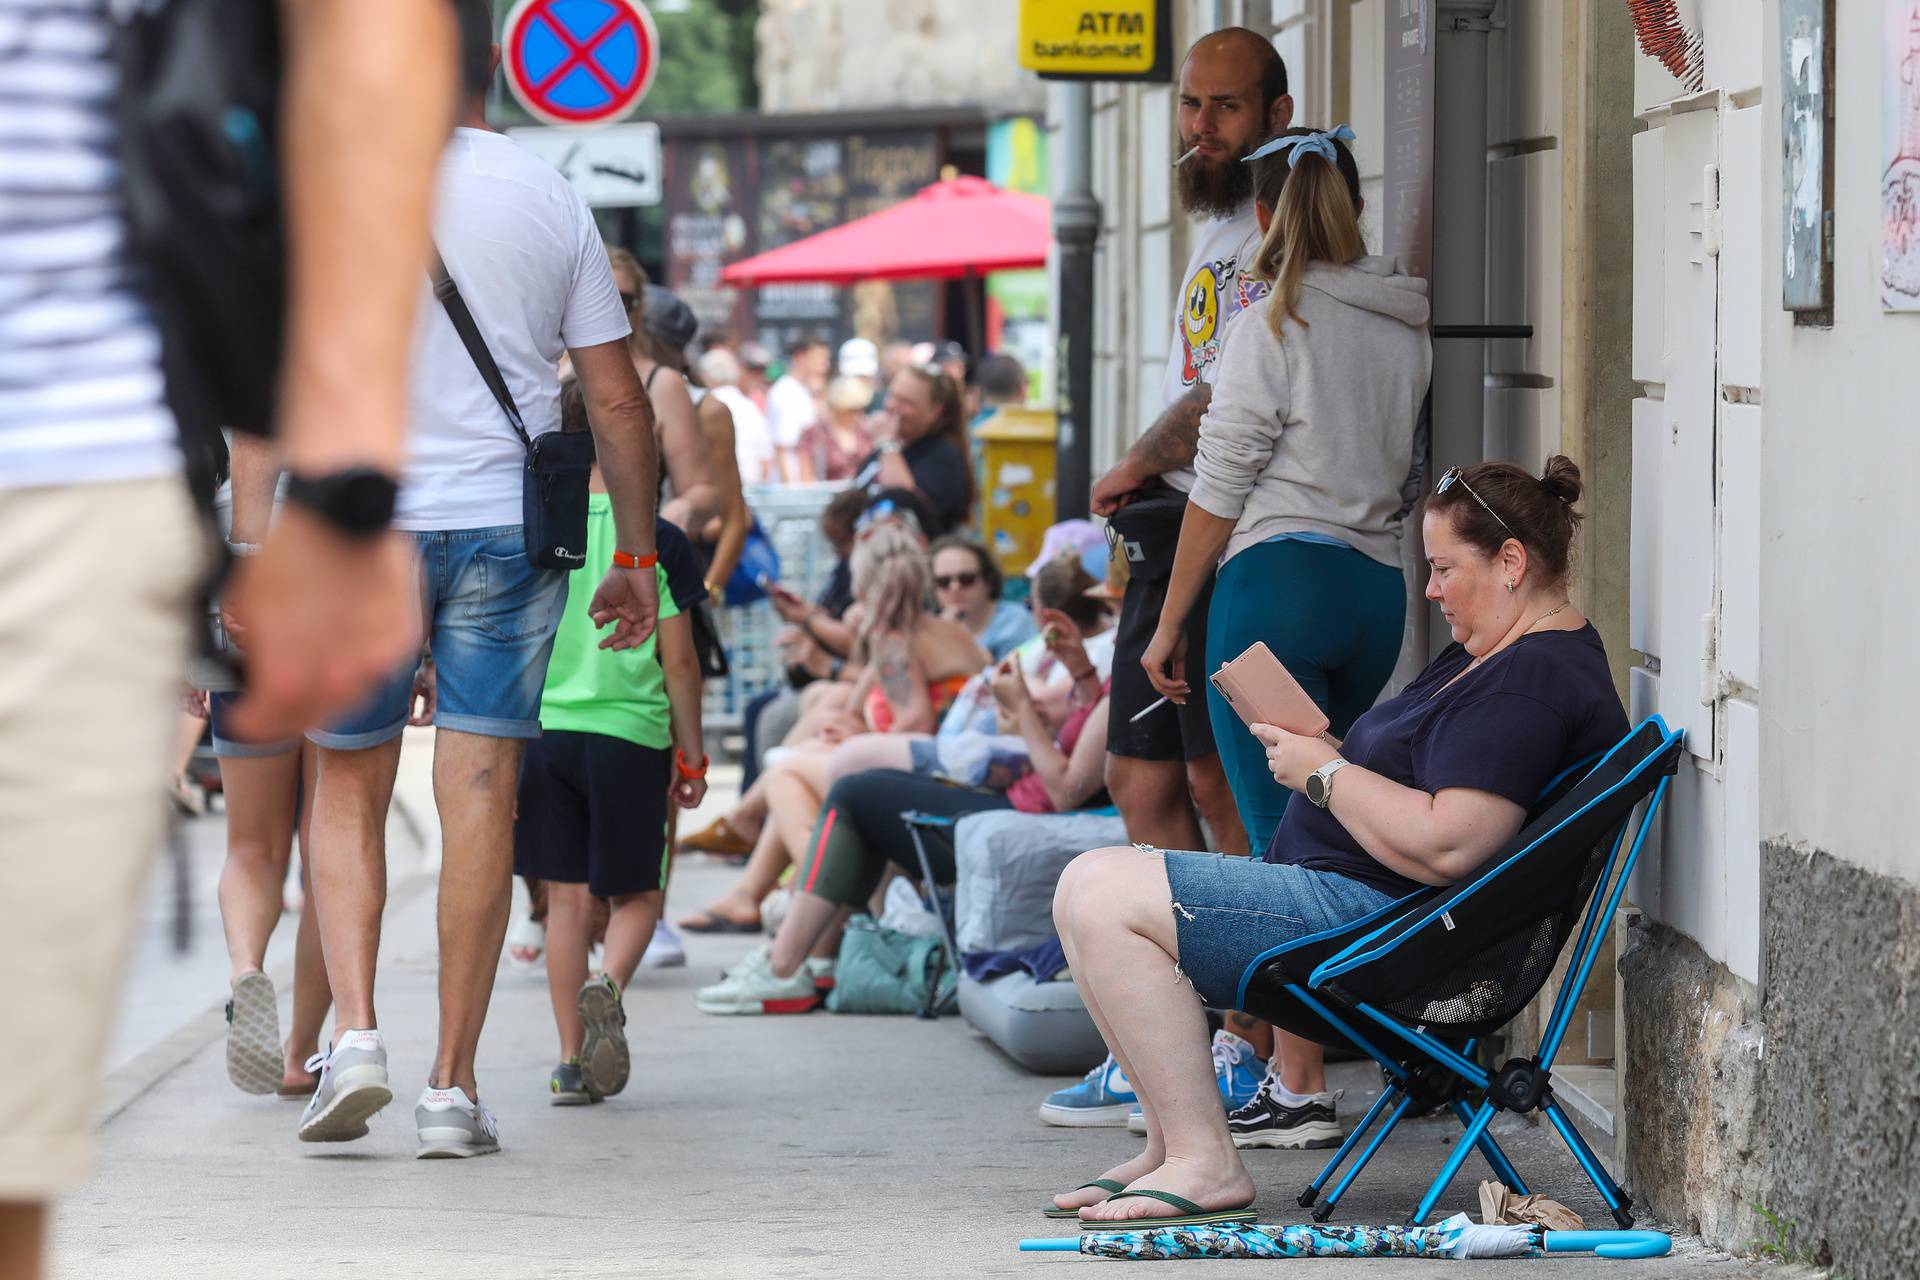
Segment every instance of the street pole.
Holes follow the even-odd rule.
[[[1055,520],[1086,517],[1091,483],[1091,429],[1093,396],[1094,264],[1102,210],[1092,186],[1091,85],[1083,83],[1064,83],[1057,88],[1061,124],[1059,136],[1060,189],[1053,207],[1053,227],[1058,247],[1058,336],[1056,352],[1058,416]]]

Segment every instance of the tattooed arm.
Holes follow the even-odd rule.
[[[892,723],[888,731],[895,733],[928,733],[935,727],[932,707],[924,672],[913,651],[912,637],[890,633],[873,637],[871,667],[874,680],[887,698],[893,713]]]
[[[1201,381],[1162,413],[1120,461],[1094,485],[1091,495],[1091,508],[1097,515],[1110,516],[1133,500],[1144,485],[1158,476],[1191,464],[1196,456],[1199,424],[1211,400],[1211,386]]]

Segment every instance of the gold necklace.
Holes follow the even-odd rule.
[[[1571,603],[1570,597],[1553,609],[1537,618],[1521,635],[1530,634],[1542,623],[1570,607]],[[1475,658],[1463,669],[1461,675],[1476,668],[1488,657],[1492,656],[1492,652]]]

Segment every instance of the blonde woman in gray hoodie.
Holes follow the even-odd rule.
[[[1405,597],[1399,540],[1415,478],[1415,434],[1432,367],[1426,281],[1399,273],[1395,259],[1364,255],[1358,170],[1347,144],[1354,134],[1344,125],[1332,131],[1289,129],[1247,158],[1255,167],[1256,212],[1264,236],[1252,272],[1271,284],[1267,296],[1249,306],[1228,330],[1209,408],[1200,425],[1196,471],[1164,610],[1142,662],[1157,689],[1181,702],[1192,693],[1190,664],[1204,660],[1203,676],[1263,640],[1329,716],[1336,737],[1373,704],[1395,666],[1403,632]],[[1239,811],[1255,852],[1266,850],[1291,795],[1270,774],[1264,747],[1208,684],[1209,716]],[[1182,653],[1183,623],[1216,566],[1218,577],[1207,620],[1207,654]]]

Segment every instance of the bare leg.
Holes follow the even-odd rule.
[[[1218,754],[1210,754],[1186,763],[1186,772],[1191,804],[1205,822],[1216,843],[1216,851],[1232,855],[1246,855],[1249,850],[1249,838],[1242,822]]]
[[[841,777],[871,769],[893,769],[912,771],[912,740],[931,741],[927,735],[877,734],[857,734],[836,746],[828,759],[822,782],[822,792]]]
[[[793,976],[816,945],[850,914],[852,909],[815,894],[797,891],[772,945],[770,960],[772,972],[781,979]]]
[[[431,1084],[438,1089],[457,1085],[476,1098],[475,1059],[490,1000],[511,905],[512,861],[512,816],[523,742],[441,729],[435,732],[434,789],[444,837],[438,909],[440,956],[440,1031]]]
[[[826,753],[810,753],[785,760],[765,771],[755,785],[767,800],[767,814],[774,819],[764,823],[748,863],[733,886],[707,908],[705,914],[740,923],[758,921],[761,904],[794,860],[792,851],[804,848],[818,813],[827,759]],[[698,916],[681,921],[683,927],[698,921]],[[776,794],[784,808],[775,809]]]
[[[387,886],[384,829],[402,743],[398,739],[360,751],[317,748],[318,772],[312,821],[313,839],[310,856],[312,895],[308,909],[317,909],[328,977],[337,1008],[334,1031],[375,1028],[374,987],[378,947]]]
[[[1078,858],[1062,881],[1074,880],[1063,905],[1074,941],[1073,968],[1076,985],[1091,996],[1136,1089],[1160,1130],[1166,1158],[1161,1167],[1136,1179],[1136,1184],[1176,1194],[1210,1209],[1236,1207],[1252,1199],[1253,1185],[1228,1134],[1208,1052],[1204,1011],[1196,994],[1175,976],[1178,948],[1164,864],[1159,855],[1140,856],[1131,850],[1103,850]],[[1167,1206],[1151,1200],[1128,1200],[1083,1208],[1083,1221],[1115,1221],[1166,1216]]]
[[[43,1203],[0,1202],[0,1280],[37,1280],[43,1274],[46,1225],[48,1218],[47,1205]]]
[[[612,900],[612,914],[607,926],[602,969],[623,992],[628,986],[654,934],[663,910],[665,894],[663,890],[652,890],[636,894],[615,896]]]
[[[1108,755],[1106,771],[1107,786],[1121,812],[1129,839],[1164,849],[1198,850],[1204,840],[1191,803],[1185,766],[1177,761],[1151,761]]]
[[[298,749],[272,757],[220,759],[219,764],[227,806],[227,854],[219,876],[218,897],[230,964],[230,981],[262,968],[266,948],[284,910],[283,891],[298,812],[302,752]]]
[[[577,1007],[578,992],[587,979],[592,911],[591,895],[584,883],[548,882],[548,932],[546,959],[549,992],[559,1038],[560,1058],[563,1062],[579,1055],[584,1033]]]
[[[1266,1022],[1238,1011],[1228,1011],[1225,1016],[1227,1028],[1251,1044],[1257,1056],[1264,1061],[1270,1059],[1274,1055],[1276,1029]]]
[[[1119,1182],[1126,1185],[1159,1167],[1165,1160],[1164,1141],[1158,1121],[1149,1099],[1137,1083],[1133,1085],[1140,1100],[1146,1127],[1146,1141],[1141,1153],[1100,1175],[1101,1180]],[[1071,904],[1077,885],[1076,879],[1064,877],[1056,890],[1055,905],[1056,926],[1071,968],[1076,962],[1077,943],[1073,935],[1076,913]],[[1132,1069],[1110,1028],[1095,996],[1083,985],[1079,990],[1085,1006],[1129,1082],[1133,1083]],[[1102,1188],[1090,1187],[1061,1193],[1053,1199],[1058,1208],[1079,1208],[1105,1200],[1109,1193]],[[1134,850],[1115,849],[1119,853],[1138,853]]]
[[[321,939],[318,915],[314,902],[309,854],[316,768],[316,748],[304,743],[300,751],[304,783],[301,810],[301,876],[304,903],[298,924],[294,964],[293,1003],[282,1083],[288,1087],[313,1081],[313,1075],[305,1070],[304,1062],[318,1051],[319,1039],[332,1002]]]
[[[1314,1094],[1326,1091],[1324,1047],[1316,1041],[1308,1040],[1275,1028],[1275,1051],[1280,1057],[1280,1078],[1282,1086],[1296,1094]]]

